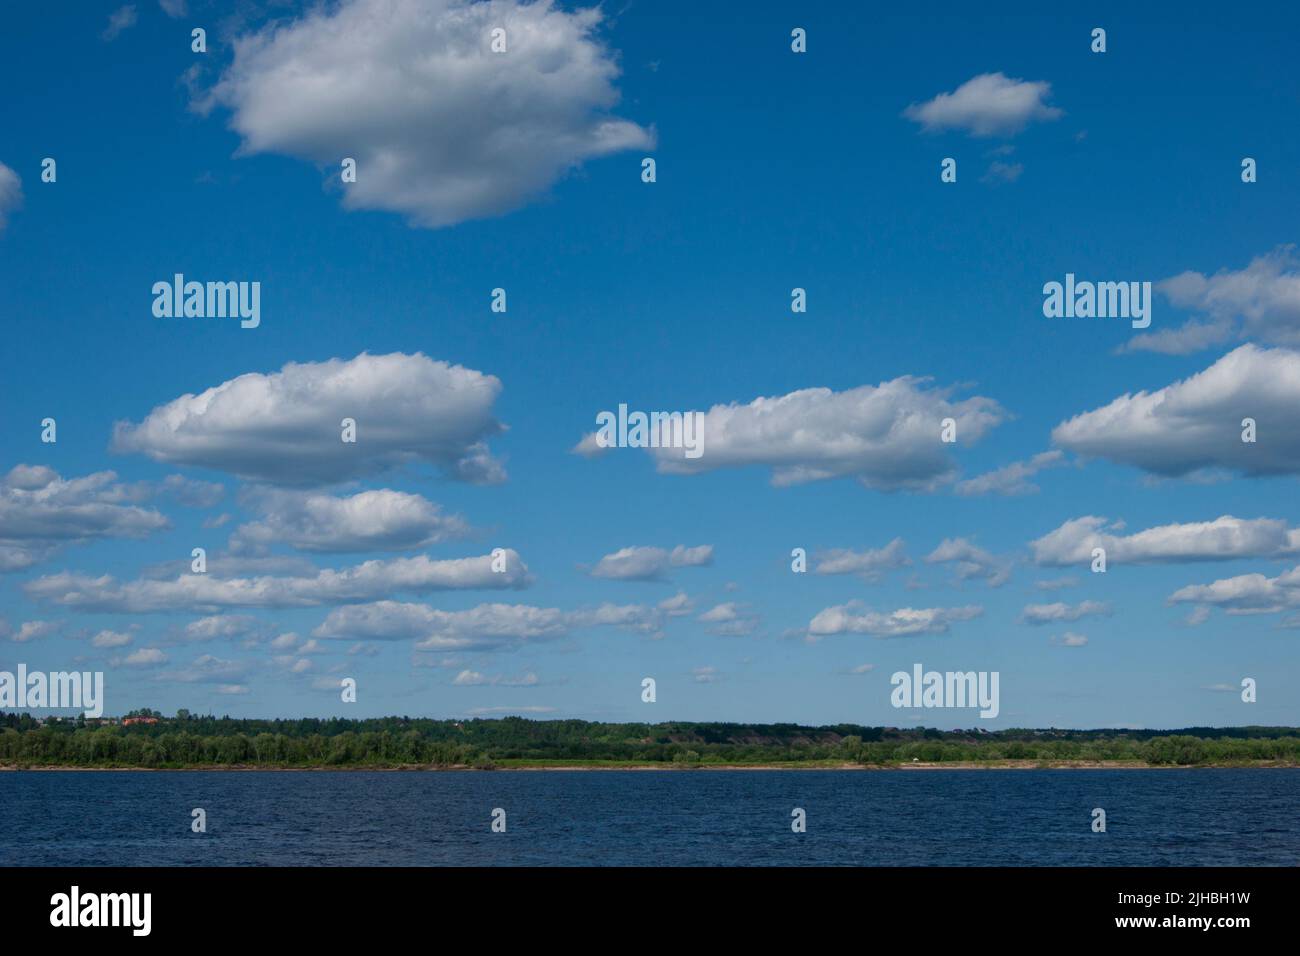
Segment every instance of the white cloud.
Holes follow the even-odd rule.
[[[188,666],[176,671],[164,672],[157,676],[159,680],[180,683],[215,683],[221,685],[240,685],[244,676],[250,671],[249,662],[222,659],[212,655],[204,654],[194,659]]]
[[[903,115],[919,124],[927,131],[961,129],[976,137],[1016,134],[1032,121],[1054,120],[1063,114],[1061,110],[1045,104],[1051,93],[1051,84],[1044,81],[1033,82],[1010,78],[998,72],[974,76],[951,93],[942,93],[925,103],[909,105]]]
[[[241,153],[279,153],[319,163],[337,183],[341,158],[357,159],[357,182],[343,185],[344,208],[385,210],[404,214],[413,225],[432,228],[508,213],[547,191],[558,179],[586,160],[626,150],[653,148],[654,132],[609,114],[617,103],[618,61],[597,36],[603,13],[597,8],[565,12],[547,0],[527,4],[510,0],[344,0],[236,39],[234,61],[199,108],[220,104],[232,110],[231,126],[243,138]],[[506,30],[507,53],[491,52],[491,30]]]
[[[1163,525],[1128,535],[1115,533],[1122,526],[1108,525],[1106,517],[1088,516],[1069,520],[1053,531],[1030,543],[1035,561],[1042,566],[1065,566],[1091,563],[1093,548],[1105,548],[1107,561],[1133,564],[1228,560],[1237,558],[1280,557],[1300,553],[1300,530],[1288,529],[1286,522],[1278,519],[1240,519],[1226,514],[1211,521]]]
[[[1042,470],[1066,464],[1064,453],[1054,449],[1036,455],[1027,461],[1018,461],[975,477],[957,482],[953,491],[962,496],[975,496],[989,494],[1008,496],[1019,496],[1037,493],[1040,489],[1030,479]]]
[[[910,607],[898,609],[888,613],[881,613],[868,609],[861,602],[853,601],[846,604],[827,608],[819,612],[809,624],[807,637],[808,641],[816,641],[826,636],[847,633],[867,634],[879,638],[948,633],[952,622],[971,620],[983,614],[983,608],[978,606],[915,609]]]
[[[568,630],[564,613],[558,609],[523,605],[483,604],[467,611],[445,611],[422,604],[382,601],[370,604],[349,605],[332,611],[312,633],[321,638],[356,640],[385,640],[418,639],[417,648],[421,650],[489,650],[533,640],[558,637]]]
[[[497,675],[488,676],[478,672],[466,669],[461,671],[452,682],[454,686],[504,686],[527,687],[536,686],[539,682],[537,676],[530,672],[514,678]]]
[[[719,678],[720,674],[716,668],[712,666],[702,666],[691,669],[694,681],[698,683],[713,683]]]
[[[532,580],[517,552],[506,549],[506,572],[493,572],[491,555],[459,559],[433,560],[425,556],[369,561],[343,570],[321,569],[312,575],[223,578],[211,570],[205,574],[186,573],[169,580],[139,579],[122,585],[109,575],[95,577],[65,572],[38,578],[23,585],[27,594],[35,599],[84,610],[130,613],[182,610],[213,611],[228,607],[289,608],[366,601],[401,592],[419,593],[442,590],[523,588]]]
[[[886,572],[908,566],[912,563],[905,553],[905,545],[902,538],[896,537],[885,547],[857,552],[847,549],[834,549],[818,554],[815,573],[825,575],[854,574],[869,582],[876,581]]]
[[[1066,632],[1063,636],[1050,638],[1050,643],[1055,646],[1069,648],[1082,647],[1088,645],[1088,639],[1086,636],[1072,632]]]
[[[21,177],[11,168],[0,161],[0,233],[6,227],[10,213],[21,206],[23,196],[21,186]]]
[[[594,608],[569,611],[518,604],[482,604],[466,610],[446,611],[425,604],[383,601],[366,604],[352,604],[332,610],[312,634],[323,639],[362,641],[416,640],[416,651],[487,651],[504,649],[531,642],[560,638],[579,628],[613,626],[644,633],[658,631],[668,613],[652,606],[603,604]]]
[[[186,0],[159,0],[159,5],[166,15],[171,18],[179,18],[187,15],[188,9]]]
[[[1300,607],[1300,566],[1270,578],[1258,572],[1218,580],[1206,585],[1192,585],[1181,588],[1168,598],[1170,604],[1189,603],[1210,607],[1218,607],[1230,614],[1276,613],[1283,610]]]
[[[743,609],[736,602],[724,602],[697,616],[699,621],[711,625],[707,629],[709,633],[720,636],[748,636],[758,627],[759,616]]]
[[[927,564],[954,563],[957,579],[962,580],[983,580],[991,587],[999,587],[1009,579],[1011,571],[1010,564],[964,538],[943,539],[935,550],[924,559]]]
[[[262,512],[262,520],[242,525],[233,534],[229,545],[233,551],[257,552],[279,542],[307,552],[355,552],[411,550],[468,534],[469,526],[461,517],[443,514],[439,506],[419,495],[387,489],[364,491],[343,498],[319,493],[269,489],[260,489],[245,496],[248,504]]]
[[[138,649],[119,661],[114,661],[114,664],[120,664],[130,667],[152,667],[161,665],[167,662],[168,658],[161,650],[155,647]]]
[[[255,634],[258,628],[256,619],[247,615],[215,615],[198,619],[187,624],[183,630],[184,641],[196,643],[210,641],[218,638],[231,640]]]
[[[655,547],[627,547],[603,557],[587,572],[593,577],[623,580],[663,580],[669,570],[674,568],[707,566],[712,563],[713,549],[711,545],[688,547],[679,544],[671,550]]]
[[[140,424],[117,422],[113,438],[114,451],[142,453],[157,461],[211,468],[249,479],[285,485],[305,485],[341,482],[420,460],[438,467],[450,477],[477,482],[501,481],[505,472],[489,453],[483,440],[503,429],[492,417],[492,406],[502,387],[497,377],[431,359],[421,353],[377,355],[363,353],[350,360],[333,359],[318,363],[287,363],[278,373],[248,373],[197,394],[187,394],[152,410]],[[356,421],[356,443],[342,442],[340,422],[347,417]]]
[[[1026,624],[1033,625],[1076,621],[1085,617],[1110,614],[1110,607],[1106,604],[1086,599],[1075,606],[1063,602],[1029,605],[1024,608],[1021,615],[1021,621]]]
[[[1222,270],[1210,276],[1194,271],[1187,271],[1158,283],[1156,288],[1176,307],[1197,313],[1201,316],[1177,328],[1136,336],[1126,344],[1124,351],[1144,350],[1172,354],[1185,354],[1239,338],[1249,338],[1268,345],[1300,346],[1300,258],[1294,245],[1284,245],[1255,258],[1242,270]]]
[[[1009,163],[998,160],[993,160],[980,181],[987,184],[1006,184],[1016,182],[1023,173],[1024,167],[1022,163]]]
[[[93,647],[103,649],[123,647],[131,643],[134,638],[130,634],[108,630],[101,630],[92,638],[91,643]]]
[[[142,538],[153,532],[171,527],[169,521],[156,510],[143,508],[133,503],[151,492],[145,485],[122,485],[113,471],[98,472],[81,478],[64,479],[48,467],[19,464],[0,479],[0,571],[23,570],[53,555],[61,545],[105,538]]]
[[[58,631],[61,626],[61,622],[39,621],[29,621],[22,623],[16,632],[6,619],[0,617],[0,639],[5,639],[17,643],[25,643],[52,635]]]
[[[1292,425],[1300,401],[1300,352],[1283,349],[1263,349],[1248,343],[1227,354],[1204,371],[1153,392],[1126,393],[1103,407],[1077,415],[1053,429],[1053,442],[1079,454],[1104,458],[1166,477],[1180,477],[1216,468],[1252,476],[1300,473],[1300,430]],[[1257,442],[1242,442],[1243,419],[1252,418],[1257,422]]]
[[[960,401],[951,399],[954,389],[930,387],[928,378],[903,377],[875,386],[861,386],[840,393],[827,388],[804,389],[781,396],[757,398],[748,404],[716,405],[702,415],[703,454],[688,459],[683,448],[651,448],[659,473],[698,474],[722,468],[765,466],[773,469],[773,483],[779,487],[848,476],[871,489],[931,491],[953,478],[956,470],[949,453],[953,445],[940,441],[943,418],[955,419],[959,445],[972,444],[1007,417],[996,400],[977,396]],[[575,450],[586,455],[596,449],[594,432],[584,437]]]
[[[138,19],[136,7],[132,5],[124,5],[113,12],[109,17],[107,25],[100,37],[106,42],[110,42],[117,38],[124,31],[135,25]]]

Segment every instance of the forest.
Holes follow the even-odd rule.
[[[653,724],[507,718],[454,721],[392,716],[372,719],[310,718],[265,720],[195,715],[183,710],[170,718],[146,709],[126,716],[157,717],[157,723],[103,723],[77,718],[39,721],[28,714],[0,713],[0,765],[12,767],[113,767],[174,768],[255,766],[272,768],[421,767],[489,769],[530,766],[648,766],[844,765],[893,766],[910,763],[1119,761],[1161,766],[1300,765],[1300,728],[1274,727],[1187,728],[1176,730],[1113,730],[1011,729],[998,732],[830,725],[669,722]]]

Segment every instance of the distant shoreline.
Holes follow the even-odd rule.
[[[1192,765],[1156,764],[1141,761],[1027,760],[920,762],[889,764],[864,764],[828,761],[815,761],[757,764],[673,764],[665,763],[567,762],[552,764],[541,762],[504,762],[492,768],[474,767],[467,765],[440,766],[417,764],[358,766],[289,766],[246,764],[228,765],[191,765],[170,767],[46,765],[0,764],[0,772],[57,771],[97,772],[115,771],[132,772],[206,771],[237,772],[277,771],[288,772],[383,772],[610,771],[652,771],[675,772],[704,771],[799,771],[822,770],[860,771],[1001,770],[1090,770],[1094,769],[1155,770],[1186,769],[1297,769],[1298,764],[1275,761],[1205,763]]]

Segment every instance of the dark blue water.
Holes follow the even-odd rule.
[[[0,865],[933,865],[1295,865],[1300,862],[1300,770],[1200,770],[928,771],[264,772],[0,772]],[[191,809],[207,810],[207,833],[191,833]],[[1092,808],[1107,810],[1107,833],[1091,832]],[[791,809],[807,811],[807,833],[791,832]],[[492,810],[506,810],[506,833],[491,832]]]

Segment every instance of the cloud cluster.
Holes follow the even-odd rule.
[[[1125,351],[1150,351],[1168,354],[1186,354],[1236,339],[1249,338],[1265,344],[1300,347],[1300,258],[1294,245],[1286,245],[1254,258],[1244,269],[1222,270],[1210,276],[1190,270],[1158,283],[1156,288],[1176,307],[1193,312],[1200,316],[1179,327],[1133,337],[1125,346]]]
[[[752,634],[759,624],[759,616],[743,608],[735,602],[723,602],[699,615],[698,620],[708,625],[707,632],[719,636],[746,636]]]
[[[1300,607],[1300,567],[1296,567],[1271,578],[1259,572],[1217,580],[1207,585],[1192,585],[1180,589],[1168,598],[1171,604],[1187,603],[1220,608],[1231,614],[1247,614],[1272,613]]]
[[[211,468],[247,479],[281,485],[327,484],[358,478],[411,462],[426,461],[456,479],[478,482],[502,481],[505,473],[486,448],[485,439],[502,431],[491,412],[502,385],[495,376],[428,358],[423,353],[376,355],[364,353],[350,360],[333,359],[318,363],[287,363],[278,373],[247,373],[197,394],[187,394],[154,409],[139,423],[120,422],[114,427],[113,448],[116,452],[144,454],[157,461]],[[341,422],[350,417],[356,424],[356,442],[343,442]]]
[[[858,552],[848,549],[831,549],[816,555],[815,573],[827,575],[854,574],[869,582],[874,582],[887,572],[908,566],[912,563],[905,553],[904,539],[895,537],[886,547]]]
[[[52,468],[19,464],[0,479],[0,572],[24,570],[49,557],[62,545],[104,538],[142,538],[171,525],[159,511],[141,507],[135,503],[151,493],[146,486],[119,483],[113,471],[98,472],[81,478],[63,479]]]
[[[168,580],[141,579],[123,584],[109,575],[94,577],[66,572],[40,577],[24,585],[24,590],[33,599],[87,611],[140,613],[184,610],[206,612],[235,607],[290,608],[368,601],[399,592],[421,593],[444,590],[473,589],[519,589],[527,586],[532,578],[518,553],[505,548],[505,572],[494,572],[492,554],[469,558],[434,560],[425,556],[369,561],[343,570],[321,569],[314,573],[291,576],[221,577],[217,572],[183,574]]]
[[[866,634],[879,638],[948,633],[953,622],[972,620],[984,613],[981,606],[968,606],[948,608],[901,608],[888,613],[880,613],[869,609],[860,602],[853,601],[846,604],[827,608],[817,613],[808,626],[807,640],[815,641],[827,636],[847,633]]]
[[[1108,562],[1144,564],[1226,560],[1244,558],[1276,558],[1300,553],[1300,530],[1288,528],[1285,521],[1277,519],[1240,519],[1226,514],[1211,521],[1162,525],[1127,535],[1120,533],[1125,525],[1097,516],[1087,516],[1069,520],[1053,531],[1029,544],[1038,565],[1059,567],[1091,563],[1093,548],[1105,548]]]
[[[710,544],[691,547],[679,545],[670,550],[656,547],[637,546],[624,548],[602,557],[588,572],[593,577],[610,579],[646,581],[665,579],[668,571],[675,568],[709,566],[713,559],[713,548]]]
[[[341,497],[318,493],[276,489],[259,489],[246,495],[245,502],[262,512],[262,519],[239,526],[230,539],[231,550],[238,553],[260,553],[274,544],[286,544],[300,551],[326,553],[412,550],[468,534],[470,526],[458,516],[443,514],[439,506],[419,495],[386,489],[366,491]]]
[[[975,477],[957,482],[954,488],[955,493],[961,496],[979,496],[989,494],[1008,496],[1020,496],[1037,493],[1040,489],[1030,479],[1043,470],[1066,464],[1064,452],[1054,449],[1036,455],[1026,461],[1018,461]]]
[[[674,615],[664,606],[605,604],[595,608],[572,611],[519,604],[482,604],[466,610],[448,611],[425,604],[384,600],[371,603],[349,605],[332,610],[312,634],[323,639],[365,641],[415,640],[416,651],[490,651],[506,649],[535,641],[557,639],[579,628],[611,626],[647,633],[658,629],[665,617]]]
[[[1300,474],[1300,430],[1294,427],[1295,410],[1300,406],[1300,352],[1280,348],[1266,349],[1248,343],[1225,355],[1204,371],[1155,391],[1124,394],[1104,406],[1073,417],[1052,430],[1054,443],[1081,455],[1099,457],[1138,467],[1158,476],[1179,477],[1217,469],[1253,476]],[[1242,441],[1243,419],[1256,421],[1256,442]]]
[[[1007,136],[1021,132],[1030,122],[1052,120],[1062,115],[1061,110],[1046,103],[1051,93],[1051,84],[1044,81],[1033,82],[1010,78],[998,72],[975,76],[951,92],[941,93],[931,100],[908,106],[903,115],[919,124],[928,132],[950,129],[961,129],[976,137]]]
[[[927,564],[949,563],[954,565],[958,580],[983,580],[991,587],[999,587],[1009,579],[1011,572],[1010,563],[977,546],[965,538],[944,539],[937,548],[925,558]]]
[[[943,419],[954,419],[958,444],[971,444],[1006,419],[1006,413],[994,399],[976,396],[962,400],[953,399],[953,389],[932,387],[928,379],[905,376],[874,386],[862,386],[838,393],[828,388],[810,388],[775,397],[760,397],[747,404],[716,405],[703,414],[704,454],[689,459],[682,448],[649,448],[661,473],[700,474],[720,469],[759,466],[772,468],[774,485],[785,486],[837,478],[852,478],[869,489],[933,491],[956,475],[949,444],[941,441]],[[596,453],[595,432],[578,444],[578,453]]]
[[[1109,615],[1110,611],[1109,605],[1100,602],[1085,600],[1076,605],[1070,605],[1063,602],[1029,605],[1024,608],[1021,615],[1021,622],[1032,625],[1077,621],[1085,617]]]
[[[414,226],[435,228],[512,211],[542,193],[567,172],[588,159],[655,145],[654,132],[609,114],[620,98],[614,85],[619,73],[618,62],[597,36],[603,13],[595,7],[566,13],[549,0],[527,3],[516,0],[346,0],[309,9],[296,19],[276,21],[235,41],[234,61],[199,108],[220,104],[232,110],[231,126],[242,138],[242,153],[278,153],[317,162],[335,177],[344,156],[357,160],[356,182],[344,185],[344,208],[385,210],[404,214]],[[504,29],[505,53],[492,52],[492,30]]]

